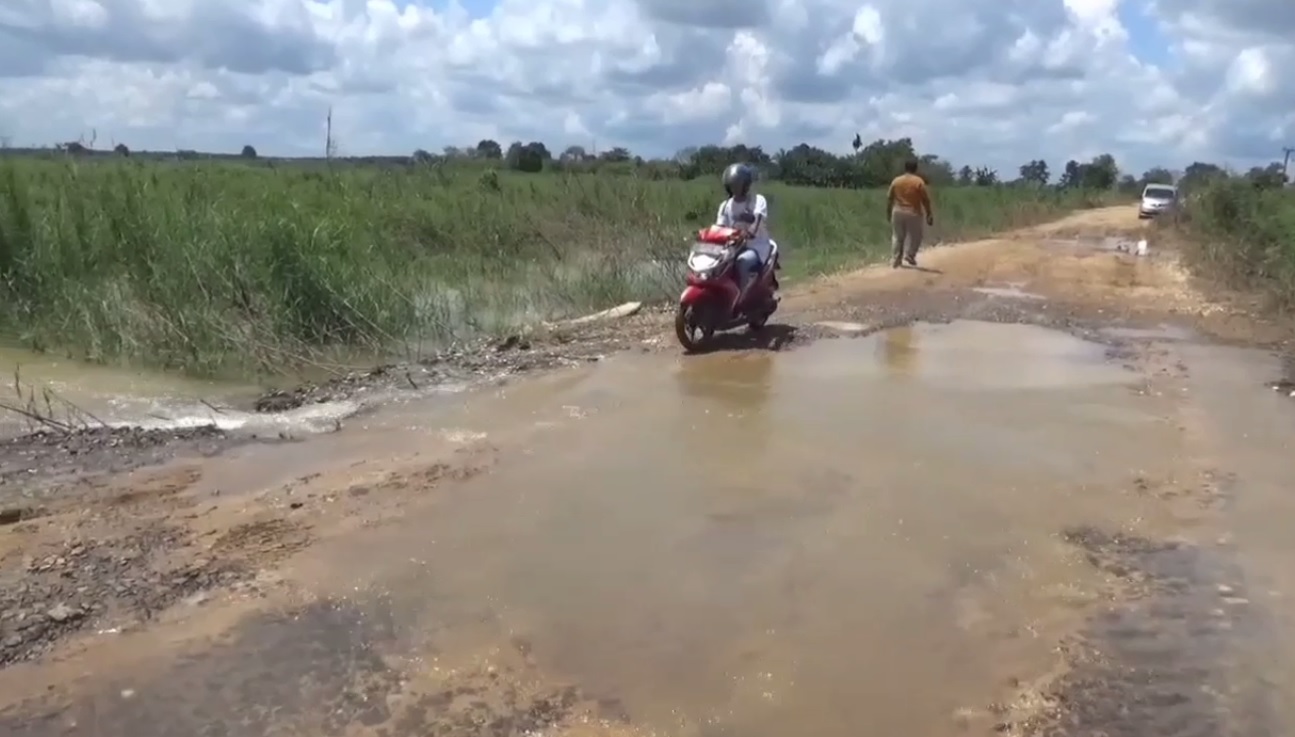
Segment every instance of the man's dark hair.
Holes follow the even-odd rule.
[[[919,164],[918,160],[914,158],[905,160],[904,167],[905,172],[909,174],[916,174],[918,170]]]

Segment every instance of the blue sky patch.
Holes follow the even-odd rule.
[[[1152,13],[1150,4],[1142,0],[1125,0],[1118,5],[1117,15],[1121,23],[1128,32],[1130,52],[1141,62],[1158,66],[1165,66],[1172,61],[1171,45],[1168,38],[1161,29],[1159,22]]]
[[[497,0],[458,0],[458,4],[467,11],[472,18],[483,18],[489,16],[497,4]],[[399,6],[416,5],[427,7],[440,11],[448,7],[450,3],[449,0],[395,0]]]

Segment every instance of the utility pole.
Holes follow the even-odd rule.
[[[330,160],[333,157],[334,149],[332,137],[332,121],[333,111],[331,105],[328,109],[326,120],[326,135],[325,158]]]

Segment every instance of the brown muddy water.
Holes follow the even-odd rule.
[[[177,375],[90,364],[45,353],[37,353],[10,346],[0,346],[0,366],[5,386],[0,392],[0,400],[7,405],[25,406],[34,399],[43,414],[50,414],[57,420],[75,420],[78,411],[108,422],[131,420],[145,422],[163,417],[175,407],[191,410],[180,414],[213,414],[201,402],[205,400],[219,406],[235,400],[247,403],[258,394],[256,387],[229,382],[198,380]],[[11,412],[0,413],[0,435],[10,437],[30,429],[20,416]]]
[[[17,698],[9,688],[42,672],[40,665],[10,668],[0,688],[15,705],[0,718],[4,735],[202,735],[333,734],[438,735],[604,734],[856,737],[863,734],[1286,735],[1295,683],[1289,654],[1295,584],[1288,452],[1295,418],[1263,385],[1267,356],[1152,336],[1130,350],[1141,359],[1114,363],[1109,347],[1036,326],[956,322],[900,328],[860,339],[823,340],[788,352],[702,356],[629,355],[483,392],[400,403],[356,418],[344,430],[285,447],[248,447],[208,462],[202,484],[228,492],[283,483],[310,471],[344,489],[387,461],[485,444],[499,453],[491,470],[434,493],[445,497],[397,522],[319,543],[288,567],[305,600],[257,604],[218,640],[175,631],[122,638],[130,656],[89,655],[59,666],[81,677],[46,700]]]
[[[379,391],[343,400],[307,404],[289,411],[266,414],[252,411],[255,400],[271,387],[231,380],[205,380],[177,374],[107,365],[96,365],[8,346],[0,346],[0,371],[6,387],[0,390],[0,404],[21,409],[34,409],[36,414],[73,427],[128,426],[165,430],[213,426],[229,432],[268,436],[278,434],[305,435],[332,431],[340,421],[392,399],[397,394],[408,395],[412,392]],[[0,439],[10,438],[40,429],[40,423],[13,411],[0,411]],[[429,395],[462,391],[464,383],[448,383],[424,386],[412,394]],[[319,368],[314,375],[281,378],[284,384],[307,380],[322,380],[348,370],[340,365],[333,374]],[[354,366],[372,366],[373,362],[355,361]]]

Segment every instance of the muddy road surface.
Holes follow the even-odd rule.
[[[138,457],[140,440],[69,449],[68,439],[47,440],[58,451],[6,455],[0,533],[0,734],[17,736],[344,735],[424,736],[633,735],[749,737],[895,735],[1255,736],[1295,734],[1295,536],[1290,454],[1295,408],[1277,351],[1288,334],[1251,316],[1243,300],[1212,295],[1188,279],[1163,243],[1141,258],[1126,251],[1141,230],[1131,208],[1090,211],[1042,228],[923,253],[922,270],[870,268],[789,293],[782,322],[760,337],[727,337],[713,354],[680,357],[662,315],[644,314],[573,340],[533,337],[496,349],[563,364],[561,344],[582,343],[565,367],[455,392],[409,392],[334,421],[332,430],[264,443],[214,436]],[[286,409],[351,399],[363,380],[297,393]]]

